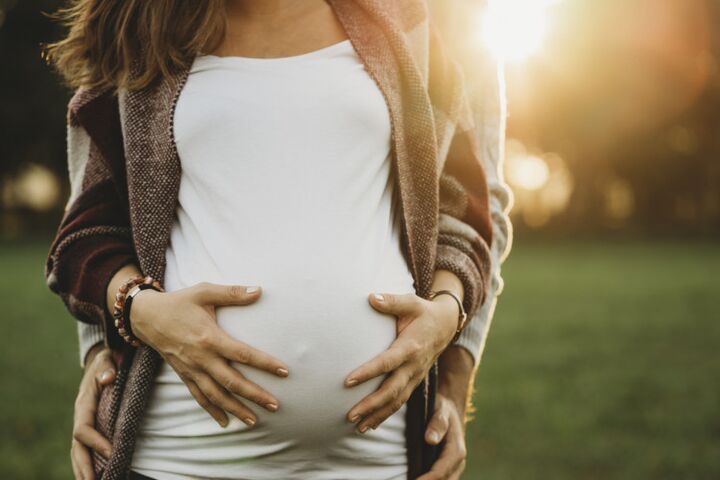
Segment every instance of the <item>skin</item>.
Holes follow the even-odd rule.
[[[457,326],[458,306],[450,296],[440,295],[431,301],[412,294],[397,295],[390,292],[370,292],[367,301],[378,311],[396,315],[398,336],[388,350],[360,366],[346,377],[346,387],[351,388],[379,375],[387,375],[380,387],[348,410],[347,420],[357,422],[357,431],[364,432],[379,425],[404,404],[437,358],[440,363],[440,378],[436,409],[426,432],[427,443],[445,441],[440,458],[422,480],[459,478],[465,464],[465,412],[474,371],[472,357],[463,347],[448,346]],[[257,301],[262,294],[261,286],[253,293],[247,292],[247,286],[201,283],[185,289],[164,293],[147,290],[140,292],[133,301],[131,321],[136,336],[161,354],[182,379],[197,402],[222,426],[228,425],[228,411],[252,427],[257,420],[252,410],[230,392],[272,411],[281,408],[277,399],[228,364],[232,360],[262,369],[282,377],[291,374],[289,367],[278,359],[229,336],[216,324],[215,307],[226,305],[246,305]],[[228,29],[225,43],[210,53],[221,56],[280,57],[300,54],[327,46],[348,38],[325,0],[227,0]],[[108,458],[112,445],[94,427],[94,418],[101,389],[115,381],[115,366],[107,348],[98,343],[88,354],[85,371],[76,401],[71,456],[76,478],[93,479],[90,448]],[[451,271],[438,270],[431,288],[451,290],[463,299],[463,284]],[[136,265],[128,265],[116,273],[109,283],[107,294],[108,308],[112,310],[116,290],[130,277],[140,273]],[[376,293],[383,295],[382,301],[375,297]]]
[[[76,480],[94,480],[94,474],[92,463],[91,450],[95,450],[105,458],[109,458],[112,448],[110,441],[95,429],[95,415],[100,394],[103,388],[115,380],[116,370],[109,349],[99,342],[89,350],[86,357],[85,371],[81,380],[74,406],[74,412],[73,429],[70,455],[73,472]]]
[[[444,479],[459,480],[466,466],[467,449],[465,441],[466,425],[468,421],[466,414],[472,398],[472,385],[476,372],[473,356],[464,347],[456,346],[451,346],[443,352],[439,358],[438,392],[436,398],[435,411],[425,431],[425,441],[430,444],[437,444],[444,441],[444,445],[441,449],[439,458],[432,466],[429,472],[419,477],[418,480],[439,480]]]
[[[433,363],[449,344],[457,328],[459,309],[454,299],[448,295],[438,295],[431,301],[411,293],[398,295],[383,293],[384,301],[379,301],[373,294],[368,297],[370,304],[378,311],[394,314],[397,318],[397,337],[388,349],[351,372],[345,379],[345,385],[351,388],[379,375],[387,375],[380,387],[351,408],[347,415],[348,421],[357,422],[357,430],[363,433],[369,428],[375,428],[396,411],[408,400],[412,392],[428,372]],[[451,271],[439,270],[435,272],[432,290],[449,289],[463,299],[463,287],[461,281]]]

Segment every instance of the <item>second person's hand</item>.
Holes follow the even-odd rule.
[[[203,282],[190,287],[172,292],[160,292],[150,289],[141,291],[134,299],[131,307],[130,318],[134,335],[159,353],[181,378],[197,402],[223,427],[228,425],[227,410],[251,427],[256,424],[257,418],[253,411],[231,393],[250,400],[272,412],[279,408],[278,400],[263,388],[248,379],[229,364],[228,360],[255,367],[281,377],[289,376],[288,367],[278,359],[230,336],[218,326],[215,313],[215,306],[236,305],[245,305],[255,302],[261,295],[261,288],[251,290],[246,286],[220,285]]]

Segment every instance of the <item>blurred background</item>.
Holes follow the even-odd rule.
[[[509,109],[503,173],[513,192],[514,247],[502,269],[505,282],[476,381],[474,421],[469,425],[467,479],[569,479],[720,479],[720,185],[720,0],[447,0],[436,4],[438,18],[462,26],[469,55],[493,55],[505,68]],[[65,148],[65,107],[72,93],[40,58],[40,42],[56,41],[64,31],[41,13],[55,11],[63,2],[56,0],[0,0],[0,298],[4,343],[0,353],[0,478],[72,478],[69,456],[73,403],[80,377],[75,321],[44,285],[43,263],[69,193]]]

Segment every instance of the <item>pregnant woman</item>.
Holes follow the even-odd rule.
[[[54,46],[50,57],[78,90],[69,105],[69,148],[73,193],[48,258],[47,280],[79,320],[99,325],[120,369],[113,387],[103,390],[96,427],[112,441],[111,452],[95,456],[95,471],[104,478],[343,479],[415,479],[434,459],[422,437],[433,408],[436,359],[457,337],[486,298],[490,266],[488,194],[467,99],[456,66],[444,56],[425,16],[425,2],[246,0],[209,1],[196,5],[167,1],[79,1],[65,14],[71,26],[70,37]],[[400,28],[425,36],[431,48],[417,58],[423,42]]]

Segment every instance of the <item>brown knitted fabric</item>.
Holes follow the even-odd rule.
[[[398,180],[403,222],[403,252],[413,275],[417,295],[427,297],[436,268],[452,270],[463,282],[465,308],[470,319],[483,302],[489,281],[491,229],[488,207],[488,193],[477,140],[478,136],[459,66],[445,55],[430,25],[425,0],[327,0],[346,30],[352,44],[385,97],[391,117],[394,169]],[[143,90],[114,92],[79,88],[68,105],[68,153],[73,192],[67,208],[75,214],[65,216],[49,253],[46,277],[53,291],[86,307],[69,309],[79,320],[104,323],[105,301],[98,293],[122,263],[134,259],[144,274],[164,279],[165,253],[175,216],[181,173],[173,132],[173,109],[189,72],[189,65]],[[97,419],[98,429],[112,439],[113,453],[107,463],[96,456],[95,468],[103,480],[127,478],[137,432],[162,358],[148,346],[118,345],[107,339],[119,363],[118,379],[101,397]],[[433,409],[437,372],[435,364],[408,401],[407,420],[408,478],[416,478],[433,464],[437,450],[423,442],[424,428]],[[69,276],[90,258],[95,258],[93,275]],[[103,242],[117,242],[125,236],[125,247],[101,253]],[[70,241],[81,231],[94,242]],[[101,185],[104,195],[93,194]],[[83,222],[68,223],[75,216]],[[102,214],[115,211],[115,217]]]

